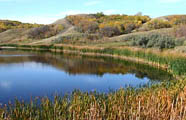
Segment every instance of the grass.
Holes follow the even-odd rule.
[[[40,98],[35,100],[31,100],[30,103],[25,103],[17,100],[15,104],[10,104],[6,106],[2,106],[0,112],[1,119],[26,120],[41,120],[45,119],[56,120],[64,120],[69,119],[80,120],[82,119],[87,120],[91,119],[100,120],[104,119],[113,120],[117,119],[134,120],[186,120],[186,81],[185,77],[186,71],[186,59],[183,57],[175,57],[175,55],[167,55],[161,54],[151,51],[146,51],[146,49],[120,48],[97,48],[82,46],[60,45],[21,45],[5,45],[8,46],[12,46],[20,48],[40,49],[44,49],[49,50],[51,49],[55,51],[60,50],[75,51],[81,53],[91,53],[107,55],[119,56],[123,56],[134,59],[147,61],[154,65],[160,66],[164,66],[168,71],[178,77],[171,81],[164,81],[160,84],[142,88],[138,89],[131,88],[125,89],[121,89],[117,91],[106,94],[101,94],[96,92],[88,93],[84,93],[80,91],[75,91],[71,94],[64,97],[55,96],[54,100],[49,100],[49,98]]]
[[[8,44],[4,45],[0,45],[1,46],[8,46],[15,47],[21,49],[29,49],[44,50],[63,51],[73,51],[81,53],[93,53],[101,55],[106,55],[104,54],[115,56],[124,56],[132,59],[136,59],[136,61],[146,61],[146,63],[152,64],[156,66],[162,66],[167,69],[171,72],[176,75],[186,75],[186,61],[185,57],[178,57],[170,53],[167,52],[167,54],[171,54],[172,55],[161,55],[162,52],[154,53],[156,52],[151,51],[147,51],[147,49],[139,49],[135,50],[135,48],[128,48],[130,47],[122,48],[114,48],[108,47],[103,48],[97,47],[77,46],[69,45],[27,45],[21,44],[23,45],[11,44]]]
[[[149,88],[149,87],[138,89],[129,88],[127,89],[121,89],[117,91],[106,94],[102,94],[95,92],[87,93],[83,93],[79,91],[75,91],[70,95],[68,95],[62,98],[56,95],[53,101],[48,99],[47,97],[43,98],[37,98],[29,103],[19,102],[21,101],[16,101],[15,104],[9,104],[8,107],[4,106],[0,113],[1,119],[24,120],[67,120],[65,119],[73,120],[71,119],[78,120],[90,120],[88,119],[97,120],[103,120],[101,119],[114,120],[119,119],[132,120],[136,119],[143,120],[157,120],[155,119],[162,120],[182,120],[186,119],[186,80],[177,80],[179,81],[174,81],[170,83],[163,82],[162,84],[158,85],[154,85]],[[40,104],[37,104],[39,100]]]

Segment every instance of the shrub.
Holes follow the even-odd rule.
[[[84,42],[88,40],[97,40],[102,38],[102,36],[98,34],[85,34],[82,33],[78,34],[71,34],[66,36],[62,36],[57,38],[54,40],[53,39],[53,43],[57,44],[58,43],[75,43],[80,42],[78,41]]]
[[[0,33],[6,31],[6,29],[0,28]]]
[[[147,35],[137,35],[126,38],[130,40],[131,40],[131,45],[134,46],[138,46],[147,48],[151,48],[153,47],[161,49],[166,48],[174,48],[176,44],[175,41],[176,40],[172,37],[167,36],[155,33]]]
[[[174,25],[181,25],[186,24],[186,15],[175,15],[173,16],[168,16],[167,19]]]
[[[59,32],[64,30],[65,28],[63,25],[59,24],[57,25],[52,25],[53,29],[56,33],[60,33]]]
[[[43,25],[35,24],[23,23],[16,21],[2,20],[0,20],[0,32],[3,32],[10,29],[23,28],[33,28],[42,26]]]
[[[86,21],[81,21],[77,26],[76,28],[78,32],[87,33],[96,33],[98,30],[99,29],[98,24],[97,22],[93,22],[85,20]]]
[[[166,48],[174,48],[175,46],[175,42],[174,38],[166,36],[161,36],[158,40],[157,38],[154,44],[154,47],[157,47],[161,49]],[[147,46],[148,48],[148,43]],[[152,41],[151,39],[150,41]],[[152,44],[151,45],[152,47]]]
[[[100,18],[105,16],[103,12],[99,12],[95,14],[92,15],[95,16],[96,18]]]
[[[50,27],[46,25],[41,27],[35,28],[33,28],[28,34],[29,38],[40,38],[38,39],[46,37],[46,33],[50,31]]]
[[[96,13],[98,14],[83,15],[79,15],[67,16],[66,18],[69,22],[75,26],[76,26],[77,30],[83,33],[87,32],[88,33],[94,33],[98,31],[102,31],[102,33],[104,33],[105,36],[111,36],[118,35],[118,31],[119,33],[120,34],[129,33],[134,30],[139,28],[143,24],[151,20],[148,16],[137,16],[119,15],[105,15],[102,13]],[[107,35],[104,31],[106,31],[105,30],[110,32]],[[111,29],[115,30],[112,34],[110,30]]]
[[[96,22],[92,22],[94,23],[89,24],[87,28],[87,32],[90,33],[96,33],[98,31],[99,27],[97,23]]]
[[[176,37],[185,37],[186,39],[186,25],[182,25],[178,27],[174,30],[176,31],[174,32]]]
[[[159,29],[164,28],[169,28],[173,26],[167,21],[163,20],[156,19],[154,20],[153,20],[147,23],[147,26],[149,30]]]
[[[123,29],[125,29],[124,32],[125,33],[131,33],[136,27],[136,25],[131,23],[132,24],[127,24],[125,28]]]
[[[186,17],[182,17],[179,19],[175,20],[174,24],[176,25],[185,24],[186,24]]]
[[[101,29],[100,32],[103,36],[110,37],[117,36],[115,35],[120,35],[121,34],[120,30],[116,27],[105,27]]]
[[[42,39],[47,38],[53,36],[57,34],[65,28],[61,25],[45,25],[43,26],[31,29],[28,34],[28,37],[34,39]]]

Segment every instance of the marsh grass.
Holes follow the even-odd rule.
[[[2,120],[68,120],[105,120],[103,119],[112,120],[118,120],[122,119],[129,120],[137,120],[135,119],[144,120],[186,120],[186,80],[178,80],[170,83],[163,82],[162,84],[144,88],[136,89],[132,88],[122,89],[105,94],[101,94],[96,92],[91,92],[89,93],[76,90],[69,95],[63,97],[55,96],[54,100],[50,100],[50,99],[46,97],[42,98],[36,98],[35,100],[31,100],[30,103],[25,103],[21,101],[16,100],[15,104],[10,104],[4,107],[0,111],[0,115]],[[39,100],[40,104],[37,104]]]
[[[19,49],[23,49],[42,50],[51,50],[57,52],[57,51],[62,52],[65,50],[66,51],[74,51],[77,53],[93,53],[101,55],[113,55],[129,57],[132,59],[135,59],[148,62],[153,65],[161,67],[162,66],[169,71],[176,75],[186,75],[186,58],[183,56],[179,56],[179,57],[171,53],[167,52],[168,55],[163,55],[163,52],[160,52],[156,53],[152,51],[148,51],[144,49],[139,49],[135,50],[135,48],[125,47],[127,48],[109,48],[93,47],[83,46],[65,45],[64,44],[58,45],[28,45],[20,44],[22,45],[14,44],[7,44],[5,45],[0,45],[6,47],[6,46],[11,47],[15,47]]]
[[[147,51],[144,49],[135,50],[134,48],[108,48],[92,47],[82,46],[64,45],[23,45],[11,44],[7,44],[5,45],[0,45],[1,46],[9,46],[24,49],[43,50],[50,50],[63,52],[64,50],[69,51],[73,51],[83,53],[91,53],[100,54],[104,55],[104,54],[121,56],[130,57],[134,59],[140,59],[149,62],[154,65],[161,66],[162,66],[174,74],[179,75],[185,75],[186,73],[186,58],[181,56],[182,57],[177,57],[177,56],[171,53],[167,52],[166,54],[170,54],[168,55],[162,55],[162,52],[156,53],[152,51]]]
[[[126,48],[122,49],[110,48],[100,48],[76,47],[65,45],[49,45],[45,47],[45,45],[41,45],[39,46],[28,46],[31,48],[42,48],[58,50],[58,49],[65,50],[75,51],[83,53],[94,53],[114,55],[130,57],[137,59],[141,59],[149,61],[153,64],[158,65],[165,65],[167,70],[171,73],[179,77],[179,79],[175,79],[171,81],[165,81],[160,84],[149,87],[148,86],[143,88],[137,89],[130,88],[126,89],[122,89],[106,94],[101,94],[96,92],[88,93],[79,91],[75,91],[71,94],[64,97],[56,96],[53,101],[46,97],[41,99],[31,100],[30,103],[26,103],[18,101],[15,102],[15,104],[10,104],[6,106],[1,107],[0,112],[0,119],[5,120],[186,120],[186,81],[185,76],[186,72],[186,59],[183,57],[175,57],[172,55],[163,55],[150,52],[142,50],[134,50]],[[17,47],[28,47],[23,45],[14,45]],[[36,104],[39,100],[40,104]],[[180,76],[184,77],[182,80]]]

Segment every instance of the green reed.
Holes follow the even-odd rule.
[[[179,75],[185,75],[186,73],[186,58],[176,57],[176,58],[165,56],[158,55],[151,52],[147,52],[144,50],[133,51],[126,48],[126,49],[107,48],[99,49],[83,48],[79,48],[71,46],[65,46],[47,45],[23,45],[11,44],[7,44],[5,45],[0,45],[1,46],[8,46],[20,48],[24,49],[25,48],[36,49],[40,49],[51,50],[49,49],[58,50],[67,50],[79,52],[86,53],[96,53],[103,54],[116,55],[120,56],[131,57],[139,59],[144,59],[145,61],[154,62],[154,64],[161,65],[166,65],[168,69],[174,73],[174,74]]]

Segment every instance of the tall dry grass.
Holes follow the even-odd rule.
[[[57,96],[55,98],[53,102],[48,98],[43,98],[35,100],[29,103],[25,103],[17,100],[15,104],[9,104],[8,106],[4,106],[0,111],[0,118],[3,120],[186,120],[186,80],[178,80],[174,81],[167,83],[163,83],[159,85],[152,85],[154,86],[138,89],[134,89],[130,88],[126,89],[121,89],[115,92],[110,93],[106,94],[100,94],[95,92],[89,93],[83,93],[79,91],[73,91],[72,95],[66,96],[62,98]],[[41,102],[38,105],[38,100]]]

